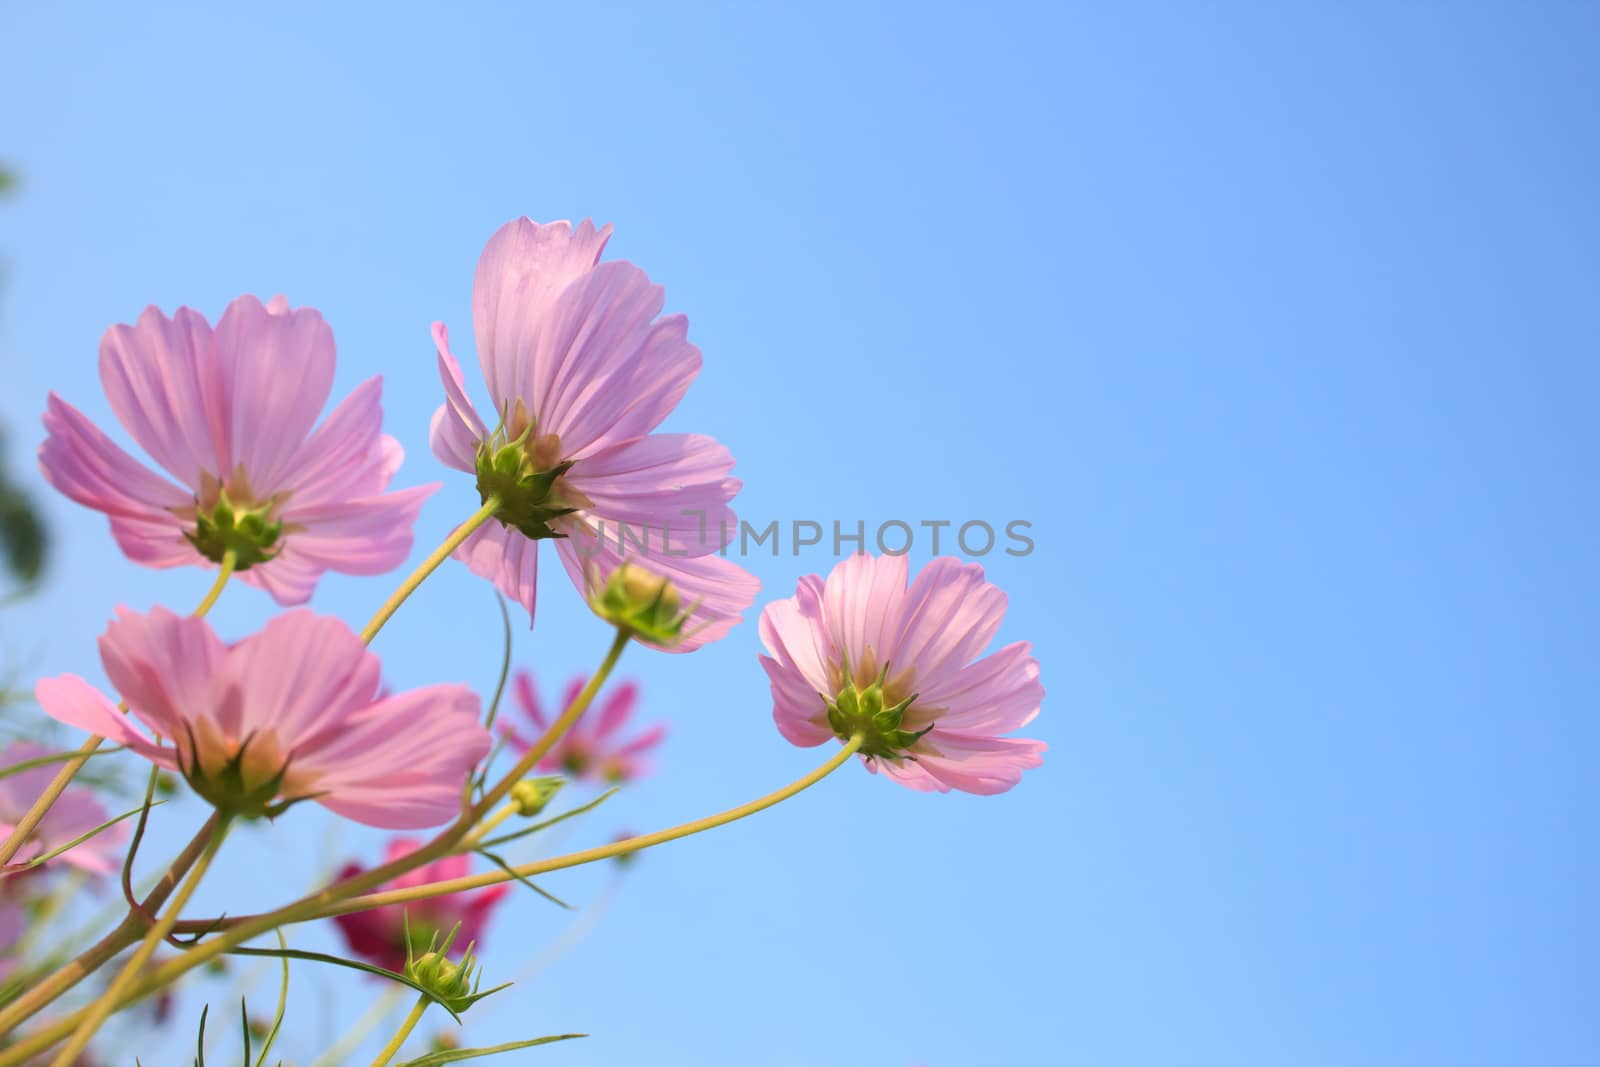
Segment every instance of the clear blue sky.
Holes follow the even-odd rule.
[[[427,325],[438,316],[468,339],[471,270],[484,239],[515,214],[615,221],[611,253],[640,262],[690,318],[706,367],[672,426],[715,433],[733,448],[752,520],[1029,519],[1037,551],[983,560],[1013,603],[1001,638],[1035,641],[1049,695],[1035,731],[1052,745],[1045,766],[1004,798],[920,797],[857,771],[758,819],[647,855],[593,933],[471,1031],[480,1042],[575,1029],[595,1035],[525,1062],[621,1065],[1553,1065],[1600,1063],[1595,839],[1596,656],[1600,227],[1596,211],[1600,17],[1584,4],[1261,4],[1208,6],[486,5],[446,14],[399,4],[362,17],[298,3],[252,8],[9,4],[0,19],[3,156],[24,172],[20,197],[1,209],[0,405],[19,465],[29,467],[48,387],[106,418],[94,371],[98,335],[151,302],[217,313],[243,291],[323,308],[341,345],[340,389],[381,370],[407,484],[448,477],[426,450],[427,417],[439,401]],[[660,772],[573,832],[574,845],[689,818],[757,795],[814,765],[775,734],[753,624],[696,656],[629,655],[650,713],[673,721]],[[91,643],[116,603],[191,605],[205,578],[140,571],[117,557],[100,518],[50,499],[59,561],[43,597],[0,618],[7,649],[30,669],[98,672]],[[454,565],[379,640],[395,684],[493,679],[499,624],[489,589]],[[231,844],[201,906],[267,904],[301,887],[320,857],[320,817],[302,812]],[[515,647],[552,685],[598,660],[606,636],[551,567],[538,630]],[[304,1051],[371,996],[369,985],[300,968],[292,1020]],[[512,974],[570,920],[529,895],[492,930],[491,973]],[[770,598],[831,563],[830,545],[793,555],[753,561]],[[418,542],[430,546],[476,504],[470,486],[452,478],[424,512]],[[391,582],[330,579],[317,603],[359,622]],[[240,587],[214,616],[234,636],[266,617],[267,598]],[[548,883],[579,902],[601,899],[604,876],[575,872]],[[162,843],[188,836],[198,810],[162,808]],[[350,830],[342,847],[375,855],[377,836]]]

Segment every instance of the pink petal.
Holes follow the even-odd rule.
[[[948,787],[979,795],[992,795],[1004,792],[1018,784],[1024,771],[1040,766],[1047,746],[1044,742],[1030,739],[959,734],[937,729],[914,747],[919,766]]]
[[[903,626],[902,607],[906,594],[908,563],[904,556],[872,556],[858,553],[838,563],[827,578],[824,589],[823,615],[836,648],[848,653],[853,668],[867,663],[869,650],[874,654],[875,666],[881,669],[887,659],[896,674],[912,664],[902,662],[890,642]]]
[[[328,399],[334,374],[335,352],[333,333],[316,309],[304,308],[273,313],[251,295],[233,300],[217,325],[215,339],[219,369],[232,418],[229,428],[233,464],[243,466],[257,495],[267,496],[286,486],[299,450]],[[231,464],[220,472],[231,472]]]
[[[59,721],[126,746],[148,759],[170,769],[177,766],[170,749],[159,748],[133,727],[129,720],[106,697],[80,677],[68,674],[39,680],[35,687],[35,695],[45,713]]]
[[[529,614],[531,627],[535,610],[537,587],[537,562],[538,544],[518,531],[504,526],[496,520],[490,520],[473,533],[453,554],[455,558],[465,563],[474,574],[488,579],[509,598],[523,605]]]
[[[501,227],[486,244],[475,272],[473,313],[479,361],[497,411],[521,398],[531,406],[535,391],[533,357],[535,338],[552,304],[573,282],[594,268],[612,231],[609,225],[597,231],[588,219],[574,229],[565,221],[541,225],[522,217]]]
[[[624,726],[631,714],[637,701],[638,689],[636,684],[630,681],[618,686],[609,694],[596,719],[593,732],[597,738],[606,738]]]
[[[209,712],[212,703],[211,678],[227,651],[203,619],[179,616],[159,606],[146,616],[122,608],[99,640],[101,659],[108,679],[138,717],[155,732],[169,739],[185,736],[188,723]]]
[[[217,362],[211,328],[201,314],[181,307],[170,321],[154,306],[147,308],[134,326],[114,325],[103,335],[100,351],[100,374],[107,397],[124,428],[152,457],[184,485],[198,490],[202,472],[216,473],[232,470],[234,459],[225,416],[227,408],[226,387]]]
[[[568,483],[592,503],[584,510],[591,525],[603,521],[608,530],[624,530],[653,553],[699,556],[720,550],[729,531],[738,531],[737,520],[728,502],[738,493],[741,483],[728,475],[735,462],[727,449],[713,438],[696,434],[656,434],[613,448],[578,462],[567,475]]]
[[[338,405],[297,450],[290,466],[292,473],[291,507],[300,507],[312,502],[329,503],[380,494],[386,489],[404,454],[397,441],[382,434],[382,377],[374,377],[362,383]]]
[[[463,785],[469,772],[490,750],[491,737],[479,722],[478,696],[463,685],[436,685],[392,696],[346,717],[340,731],[323,747],[297,760],[296,766],[318,775],[318,786],[328,791],[318,802],[339,814],[373,826],[398,829],[418,829],[437,825],[459,815]]]
[[[514,681],[515,695],[522,710],[529,720],[540,730],[548,729],[548,723],[534,685],[532,676],[527,670],[517,672]]]
[[[364,498],[348,498],[339,502],[292,504],[284,508],[280,516],[286,525],[303,527],[285,535],[285,543],[299,559],[339,573],[366,575],[384,574],[404,563],[414,545],[413,527],[423,504],[439,487],[438,483]]]
[[[118,447],[76,409],[51,392],[43,422],[48,435],[39,452],[40,468],[48,481],[71,500],[108,514],[118,546],[134,561],[159,568],[195,562],[200,556],[183,535],[186,525],[173,512],[193,505],[192,495],[157,476]]]
[[[1019,729],[1036,718],[1044,696],[1044,689],[1039,680],[1039,667],[1027,642],[1016,642],[952,674],[946,674],[939,685],[920,686],[918,706],[943,708],[936,717],[940,729],[971,734],[1003,734]],[[907,729],[919,729],[927,723],[921,717],[914,717],[906,722]]]
[[[449,466],[470,473],[475,472],[477,446],[490,435],[466,393],[462,373],[458,362],[449,350],[447,329],[443,322],[435,322],[433,328],[439,373],[446,393],[446,403],[435,412],[430,428],[430,445],[436,457]]]
[[[237,574],[238,580],[267,592],[280,606],[291,607],[304,604],[310,600],[317,583],[328,568],[319,563],[301,556],[296,549],[294,540],[290,539],[274,558],[266,563],[257,565]]]
[[[886,635],[884,655],[894,663],[896,670],[914,669],[919,687],[937,687],[974,659],[991,642],[1004,616],[1007,601],[1004,592],[986,581],[980,565],[963,563],[951,557],[938,557],[922,569],[902,603],[903,628],[897,639]]]
[[[342,620],[300,609],[273,617],[260,632],[233,647],[216,673],[212,715],[230,737],[242,739],[260,731],[272,730],[283,750],[310,754],[345,729],[350,716],[371,704],[381,684],[381,663]]]

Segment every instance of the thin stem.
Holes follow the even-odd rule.
[[[243,919],[216,936],[155,967],[123,1000],[129,1004],[159,989],[232,948],[276,927],[371,908],[379,905],[438,896],[607,859],[720,826],[771,807],[817,783],[846,762],[862,744],[861,736],[852,738],[823,765],[785,787],[723,813],[650,834],[638,836],[605,846],[512,868],[515,874],[501,871],[347,899],[330,899],[332,888],[276,911]],[[0,1067],[16,1067],[69,1034],[85,1013],[81,1010],[0,1051]],[[379,881],[386,881],[394,875],[387,874]]]
[[[0,866],[9,862],[89,758],[105,740],[102,736],[91,736],[78,748],[76,756],[65,762],[49,784],[15,826],[10,834],[0,846]],[[195,617],[204,617],[216,603],[229,579],[235,571],[236,557],[231,549],[224,553],[216,579],[193,613]]]
[[[419,996],[415,1004],[402,1023],[396,1033],[372,1062],[371,1067],[386,1067],[399,1051],[422,1017],[431,1002],[431,998],[424,994]]]
[[[631,632],[619,627],[608,651],[600,666],[573,701],[536,742],[523,755],[515,766],[494,788],[490,789],[472,810],[474,821],[488,812],[529,772],[547,755],[588,708],[612,672],[631,639]]]
[[[491,831],[519,812],[519,805],[514,801],[505,803],[497,812],[487,818],[463,838],[460,845],[460,850],[465,851],[475,847]]]
[[[70,1067],[107,1018],[120,1006],[121,996],[145,966],[164,939],[203,878],[227,833],[229,819],[222,817],[211,820],[212,831],[198,859],[172,900],[171,905],[148,931],[136,950],[98,999],[89,1007],[66,1045],[52,1062],[51,1067]]]
[[[731,823],[771,807],[797,794],[826,777],[844,763],[857,751],[864,738],[857,734],[825,763],[796,781],[762,797],[726,811],[666,829],[617,841],[607,845],[512,867],[513,873],[497,871],[347,899],[318,913],[315,917],[348,913],[384,905],[408,902],[504,882],[519,876],[525,878],[624,855]]]
[[[386,985],[363,1016],[325,1052],[312,1062],[312,1067],[333,1067],[344,1062],[348,1056],[383,1020],[397,1004],[406,988],[398,983],[391,983]]]
[[[474,515],[462,524],[417,567],[382,605],[361,632],[362,642],[369,643],[411,594],[474,532],[492,517],[500,506],[500,498],[491,494]]]

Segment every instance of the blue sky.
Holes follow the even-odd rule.
[[[1595,865],[1597,385],[1596,13],[1568,4],[788,6],[481,5],[447,14],[403,4],[366,16],[295,3],[238,11],[86,4],[6,8],[0,152],[25,178],[0,215],[0,355],[13,465],[28,469],[48,388],[108,421],[94,372],[98,335],[152,303],[217,313],[238,293],[285,294],[325,311],[340,343],[339,391],[384,373],[389,428],[409,449],[402,483],[446,480],[419,525],[419,556],[477,503],[427,452],[426,421],[439,400],[427,329],[439,317],[468,339],[471,270],[485,238],[511,216],[613,220],[612,254],[642,264],[690,319],[706,368],[670,426],[716,434],[737,456],[752,521],[1029,520],[1036,551],[981,560],[1012,601],[1001,639],[1034,641],[1049,695],[1032,732],[1052,745],[1045,766],[1003,798],[920,797],[853,768],[761,818],[648,854],[611,894],[608,872],[571,872],[548,884],[578,902],[612,901],[588,934],[469,1029],[476,1042],[579,1029],[595,1036],[538,1053],[550,1065],[1581,1064],[1600,1059]],[[660,771],[571,832],[574,846],[693,817],[756,796],[815,765],[775,733],[753,622],[693,657],[629,654],[650,715],[672,720]],[[205,576],[141,571],[118,557],[100,518],[46,495],[59,555],[46,592],[0,617],[0,633],[23,671],[97,671],[92,642],[115,604],[190,606]],[[376,644],[396,685],[494,679],[500,624],[488,588],[452,564]],[[302,812],[230,843],[199,910],[272,904],[343,852],[375,856],[381,838]],[[537,631],[517,633],[516,656],[553,686],[598,661],[606,635],[551,566]],[[291,1019],[301,1055],[366,1006],[372,986],[300,967]],[[492,930],[490,971],[511,976],[574,920],[528,896]],[[831,565],[831,544],[793,554],[750,559],[769,600]],[[332,578],[316,604],[359,623],[392,582]],[[268,617],[266,598],[239,587],[213,617],[236,637]],[[200,812],[161,808],[159,844],[187,838]]]

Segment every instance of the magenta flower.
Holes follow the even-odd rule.
[[[60,847],[105,823],[111,817],[92,791],[84,787],[72,786],[63,791],[41,820],[23,849],[14,858],[13,863],[23,863]],[[0,778],[0,839],[8,836],[54,778],[61,764],[46,764]],[[118,823],[61,854],[54,862],[71,865],[91,873],[102,874],[118,869],[120,848],[130,835],[126,824]],[[29,741],[13,741],[0,758],[0,765],[8,767],[51,754],[52,750]]]
[[[241,577],[286,605],[306,602],[324,570],[361,575],[381,574],[403,563],[412,546],[412,526],[423,502],[437,485],[385,493],[404,453],[396,440],[381,433],[381,377],[359,385],[316,430],[312,429],[330,394],[336,358],[332,332],[316,310],[291,308],[281,295],[265,306],[249,295],[231,303],[214,330],[198,312],[182,307],[170,321],[156,307],[147,308],[134,326],[113,325],[100,342],[100,376],[111,406],[124,428],[179,484],[154,473],[116,445],[78,410],[52,393],[43,422],[49,434],[39,453],[44,477],[71,499],[107,514],[118,545],[131,560],[150,567],[217,566],[229,548],[236,552]]]
[[[643,271],[627,261],[598,262],[611,230],[561,222],[541,225],[523,217],[504,226],[490,239],[478,263],[474,285],[474,322],[478,355],[494,407],[487,423],[472,406],[442,323],[433,326],[447,401],[433,417],[431,443],[438,459],[475,476],[482,499],[498,493],[502,507],[458,551],[456,556],[534,614],[539,540],[553,538],[567,575],[593,601],[626,560],[667,579],[686,614],[676,632],[652,643],[683,652],[724,636],[753,601],[760,583],[717,552],[738,527],[729,503],[740,487],[727,449],[709,436],[652,432],[675,407],[700,369],[700,351],[687,340],[687,321],[681,314],[659,318],[664,296]]]
[[[632,681],[616,687],[599,710],[580,719],[538,764],[538,770],[563,773],[576,780],[618,784],[643,777],[650,768],[645,756],[665,739],[666,723],[657,723],[630,738],[622,737],[637,703],[638,689]],[[515,694],[520,709],[536,731],[534,738],[546,731],[554,717],[546,715],[536,692],[531,672],[521,670],[515,678]],[[588,680],[582,676],[572,679],[562,697],[561,709],[570,705]],[[525,752],[533,740],[508,727],[506,733],[512,746]]]
[[[377,965],[393,971],[404,971],[407,955],[406,931],[409,925],[412,947],[417,957],[427,950],[431,939],[436,933],[441,943],[457,923],[461,924],[452,945],[457,951],[483,942],[484,929],[496,904],[510,891],[509,882],[477,890],[432,897],[402,905],[396,903],[334,917],[351,951]],[[470,873],[470,856],[459,854],[442,858],[406,873],[383,885],[383,890],[400,889],[464,877]],[[394,838],[387,847],[384,863],[391,862],[418,850],[422,842],[411,838]],[[341,869],[339,880],[361,873],[365,868],[354,862]]]
[[[815,574],[801,578],[795,597],[768,603],[760,619],[761,638],[770,655],[760,657],[771,684],[777,727],[795,745],[812,746],[860,732],[866,738],[859,750],[867,766],[915,790],[996,794],[1016,786],[1024,770],[1040,765],[1045,742],[1000,736],[1024,726],[1037,715],[1044,693],[1028,642],[1018,642],[977,660],[997,631],[1005,614],[1006,594],[985,580],[981,566],[944,557],[933,560],[907,589],[908,567],[905,557],[856,555],[837,564],[825,581]]]
[[[342,621],[300,609],[275,617],[257,634],[229,647],[203,621],[157,608],[148,616],[121,609],[98,643],[105,672],[132,712],[123,716],[102,693],[74,674],[40,680],[35,692],[44,710],[57,719],[125,745],[159,765],[179,770],[199,794],[224,811],[247,816],[277,814],[291,802],[311,798],[334,812],[372,826],[400,829],[434,826],[458,815],[465,777],[490,748],[490,736],[478,721],[479,699],[464,685],[435,685],[379,699],[380,662]],[[135,717],[159,737],[153,741],[132,724]]]

